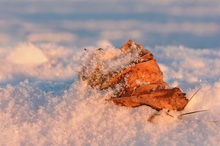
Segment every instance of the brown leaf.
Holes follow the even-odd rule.
[[[165,89],[169,85],[163,81],[163,74],[160,69],[153,55],[150,51],[145,49],[140,45],[135,43],[130,39],[126,44],[121,47],[121,56],[131,53],[138,53],[139,57],[135,60],[131,61],[129,66],[122,69],[117,73],[113,72],[109,72],[106,74],[101,74],[100,70],[102,66],[100,61],[98,67],[88,75],[86,77],[83,72],[86,72],[86,66],[83,67],[81,74],[84,75],[82,79],[87,80],[89,85],[93,87],[97,87],[101,90],[111,87],[111,88],[115,88],[115,86],[119,84],[123,84],[122,90],[114,94],[119,97],[113,98],[111,99],[115,104],[120,105],[131,107],[135,107],[143,105],[147,105],[157,110],[160,110],[164,108],[170,110],[183,110],[186,104],[189,102],[184,93],[178,88],[169,89]]]

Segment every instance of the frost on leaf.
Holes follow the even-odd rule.
[[[118,88],[118,85],[120,85],[120,90],[115,90],[115,96],[111,99],[115,104],[120,105],[131,107],[135,107],[143,105],[147,105],[157,110],[160,110],[164,108],[170,110],[183,110],[189,101],[178,87],[174,88],[166,88],[170,85],[163,81],[163,74],[160,69],[153,55],[150,51],[145,49],[140,45],[135,43],[131,40],[130,40],[119,49],[111,48],[104,49],[100,49],[90,52],[86,53],[83,57],[83,61],[82,68],[79,74],[80,79],[85,81],[92,87],[101,90],[109,88]]]

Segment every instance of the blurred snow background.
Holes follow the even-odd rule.
[[[41,42],[49,42],[62,43],[71,45],[76,44],[77,46],[94,45],[94,41],[105,39],[110,41],[117,46],[124,42],[129,38],[137,40],[142,44],[150,46],[161,45],[183,45],[194,48],[214,48],[219,47],[220,43],[218,39],[220,35],[220,16],[220,5],[218,0],[189,0],[185,1],[167,0],[156,0],[152,1],[148,0],[138,0],[134,1],[128,0],[114,1],[103,1],[99,0],[89,1],[85,0],[81,1],[77,0],[66,0],[62,1],[58,0],[37,0],[9,0],[11,1],[1,0],[0,11],[0,25],[1,29],[0,36],[0,42],[5,44],[14,44],[21,41],[28,41],[36,43]]]
[[[219,116],[220,96],[220,2],[216,0],[191,0],[187,1],[165,0],[148,1],[144,0],[130,1],[105,1],[97,0],[93,1],[47,0],[34,1],[16,0],[7,1],[1,0],[0,5],[0,129],[0,145],[133,145],[220,145],[220,120]],[[201,88],[184,112],[207,109],[207,112],[190,115],[180,120],[165,115],[163,110],[161,116],[152,123],[146,120],[157,111],[145,106],[136,108],[119,107],[105,101],[113,92],[109,91],[101,92],[88,88],[85,84],[78,81],[77,75],[85,48],[89,49],[109,46],[119,48],[129,39],[133,39],[136,43],[140,43],[154,54],[164,74],[164,79],[172,86],[178,86],[190,96]],[[174,110],[173,115],[178,114]]]

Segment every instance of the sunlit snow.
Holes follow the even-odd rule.
[[[134,2],[123,0],[119,2],[115,1],[110,2],[97,0],[93,2],[87,1],[51,1],[47,0],[39,2],[35,1],[2,1],[0,5],[0,128],[0,146],[35,145],[69,145],[73,146],[96,145],[114,146],[123,145],[141,146],[150,145],[173,145],[182,146],[186,145],[213,146],[220,145],[220,40],[219,10],[220,4],[218,0],[202,1],[198,0],[192,1],[180,1],[166,0],[148,1],[138,0]],[[83,65],[90,63],[89,67],[93,69],[95,64],[100,60],[104,60],[104,72],[114,71],[127,66],[126,62],[133,58],[129,56],[122,58],[116,58],[120,53],[119,49],[129,38],[153,53],[163,73],[164,79],[172,87],[179,86],[189,99],[197,90],[198,92],[182,112],[170,111],[168,116],[165,109],[159,112],[159,116],[156,116],[150,123],[149,118],[158,112],[150,107],[144,106],[133,108],[118,106],[107,100],[112,96],[114,91],[110,89],[99,91],[90,87],[84,82],[79,80],[78,75]],[[90,60],[92,52],[101,47],[107,53]],[[207,110],[202,112],[186,115],[178,118],[180,114],[200,110]],[[106,60],[117,56],[113,63]]]
[[[74,59],[68,55],[72,53],[73,57],[76,49],[68,50],[69,53],[63,53],[62,57],[69,60],[59,59],[59,52],[65,52],[68,48],[63,47],[58,50],[59,46],[50,46],[50,48],[43,48],[39,50],[49,59],[45,62],[33,67],[26,68],[25,64],[21,64],[13,70],[11,67],[15,64],[2,60],[4,62],[8,62],[4,65],[4,69],[0,72],[5,84],[0,88],[1,126],[0,140],[3,145],[130,145],[159,145],[165,143],[168,145],[173,145],[177,144],[184,145],[203,143],[205,145],[216,145],[219,141],[219,127],[220,129],[219,119],[220,93],[219,68],[213,68],[213,64],[220,61],[220,50],[194,50],[190,48],[182,48],[175,52],[174,48],[179,48],[176,46],[171,46],[161,50],[164,47],[151,48],[162,67],[166,81],[170,83],[177,82],[182,87],[189,97],[200,88],[200,90],[183,112],[187,112],[199,110],[207,110],[209,111],[185,116],[181,119],[168,116],[161,111],[161,116],[155,118],[153,122],[149,122],[148,118],[157,112],[146,106],[135,108],[121,107],[105,100],[111,96],[114,91],[109,90],[102,92],[89,88],[85,83],[78,80],[77,74],[84,58],[78,56]],[[82,49],[78,49],[76,55],[83,56],[81,55],[86,52]],[[17,81],[14,85],[10,85],[10,80],[8,76]],[[195,67],[195,63],[199,61],[204,66]],[[117,49],[111,49],[107,53],[112,53],[117,52]],[[47,53],[47,49],[53,50],[53,55]],[[67,70],[72,73],[72,76],[65,75]],[[32,46],[27,49],[37,49]],[[190,80],[194,77],[199,80]],[[207,59],[201,60],[201,56]],[[67,69],[67,66],[75,66]],[[44,74],[50,73],[50,77]],[[16,54],[16,48],[13,52],[9,51]],[[179,113],[173,112],[174,115]],[[59,76],[55,73],[59,72]],[[23,76],[19,80],[19,76]]]

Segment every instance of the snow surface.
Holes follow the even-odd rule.
[[[170,113],[173,117],[166,115],[166,110],[160,111],[160,116],[156,116],[151,123],[148,120],[156,111],[150,107],[144,106],[133,108],[118,106],[106,100],[114,93],[111,89],[101,92],[90,88],[83,82],[78,80],[78,73],[84,59],[82,57],[85,52],[84,50],[76,47],[69,48],[64,46],[47,43],[36,44],[26,43],[9,48],[0,48],[0,63],[1,61],[0,73],[0,145],[89,145],[182,145],[198,145],[211,146],[220,144],[220,69],[220,49],[195,49],[182,46],[163,46],[152,48],[145,47],[153,53],[158,62],[164,74],[164,79],[172,86],[179,86],[185,93],[186,91],[188,99],[199,89],[199,91],[189,103],[183,113],[200,110],[207,110],[209,111],[183,116],[181,120],[177,118],[180,112],[172,111]],[[87,47],[88,49],[106,46],[112,46],[109,41],[104,40],[97,42],[97,46],[91,47]],[[116,49],[110,48],[109,53],[117,53]],[[115,66],[112,62],[110,66]],[[11,56],[15,57],[13,61]]]

